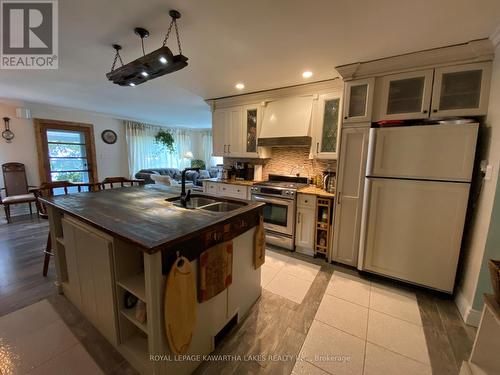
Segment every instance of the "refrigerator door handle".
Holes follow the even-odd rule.
[[[360,236],[358,255],[358,262],[357,266],[358,270],[363,270],[364,263],[365,247],[367,230],[368,222],[370,193],[371,191],[371,178],[366,176],[365,181],[363,196],[363,205],[361,217]]]
[[[370,128],[369,133],[368,144],[367,155],[367,159],[365,171],[365,175],[368,177],[372,174],[373,168],[375,149],[376,140],[377,132],[376,134],[377,129],[375,128]]]

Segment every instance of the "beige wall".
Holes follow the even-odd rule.
[[[497,45],[495,52],[495,59],[493,63],[493,69],[488,114],[486,122],[488,137],[482,159],[487,159],[489,164],[493,166],[493,174],[490,180],[484,180],[484,185],[475,210],[471,228],[465,228],[470,231],[466,245],[462,273],[456,296],[456,303],[464,319],[468,324],[477,325],[479,321],[479,312],[473,309],[473,304],[475,297],[479,275],[483,258],[496,190],[500,161],[500,45]]]
[[[0,164],[11,161],[23,162],[26,166],[29,185],[35,185],[40,184],[38,170],[38,156],[35,141],[33,120],[16,119],[15,107],[25,107],[30,109],[33,118],[39,118],[88,123],[93,124],[94,129],[98,176],[100,180],[108,176],[128,176],[127,154],[124,128],[122,120],[90,112],[39,104],[7,101],[0,101],[0,118],[7,116],[11,118],[10,124],[16,138],[9,144],[0,138]],[[114,145],[108,145],[101,140],[101,132],[106,129],[112,129],[118,134],[118,140]],[[3,177],[0,172],[0,186],[3,186]],[[3,130],[3,120],[1,126]]]

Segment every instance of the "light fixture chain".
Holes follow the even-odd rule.
[[[174,18],[174,23],[177,40],[179,53],[181,56],[182,54],[181,45],[180,41],[180,37],[179,35],[177,23],[175,19]]]
[[[168,39],[171,32],[172,27],[175,21],[173,18],[170,24],[165,37],[162,45],[164,47],[166,44]]]
[[[119,51],[117,50],[114,58],[113,65],[112,63],[111,71],[114,71],[116,63],[119,58],[121,65],[122,66],[124,65],[120,54],[119,55]]]

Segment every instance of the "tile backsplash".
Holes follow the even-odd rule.
[[[263,180],[267,179],[269,174],[290,175],[295,175],[298,173],[302,176],[310,178],[318,174],[322,174],[326,170],[336,171],[337,160],[327,160],[309,159],[310,147],[272,147],[272,154],[270,159],[255,159],[233,158],[224,158],[224,167],[231,167],[236,162],[248,162],[251,164],[263,164]]]

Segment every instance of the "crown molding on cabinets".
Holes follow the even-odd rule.
[[[494,57],[493,38],[494,33],[490,39],[482,39],[470,41],[465,43],[404,54],[375,60],[337,66],[336,70],[346,81],[356,79],[410,71],[443,66],[487,61],[491,61]],[[500,40],[500,34],[496,37]]]
[[[342,92],[343,90],[343,80],[339,77],[334,78],[334,79],[286,87],[251,93],[228,97],[206,99],[205,101],[210,107],[212,111],[222,108],[259,103],[265,106],[267,102],[273,101],[279,99],[296,96],[309,95],[316,95],[316,99],[319,94],[335,92],[337,91]]]
[[[492,43],[494,48],[498,47],[499,44],[500,46],[500,25],[499,25],[494,32],[490,35],[490,39]]]

